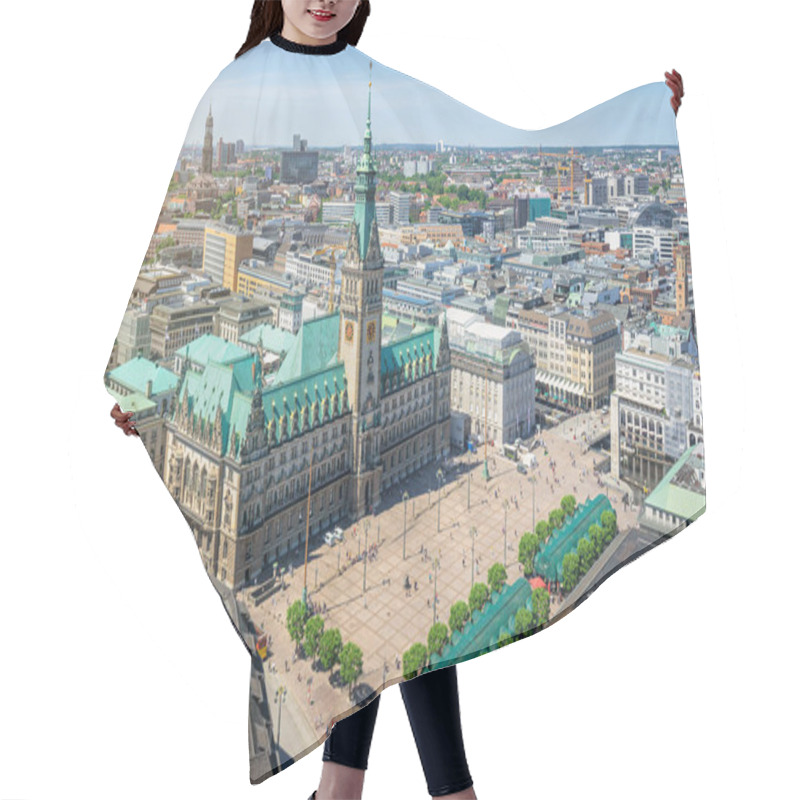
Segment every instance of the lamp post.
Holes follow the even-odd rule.
[[[440,530],[440,523],[441,501],[441,488],[443,481],[444,475],[441,469],[439,469],[436,474],[438,482],[438,489],[437,512],[437,532],[441,531]]]
[[[278,720],[276,740],[276,751],[278,754],[278,760],[280,761],[279,755],[280,743],[281,712],[288,690],[284,685],[280,685],[276,691],[275,696],[275,701],[278,705]]]
[[[507,498],[503,501],[504,513],[504,525],[503,529],[504,535],[504,556],[503,565],[505,568],[507,557],[507,514],[509,506],[509,502]]]
[[[533,474],[529,479],[531,484],[532,504],[532,533],[535,533],[535,526],[536,522],[535,517],[536,516],[535,511],[535,494],[536,478]]]
[[[403,495],[404,511],[404,524],[403,547],[403,560],[406,560],[406,542],[407,522],[407,518],[406,514],[407,510],[407,502],[409,498],[409,495],[407,491],[404,491]]]
[[[484,476],[487,482],[490,478],[488,464],[488,386],[489,382],[488,373],[488,361],[485,366],[485,412],[484,429],[483,433],[484,437]]]
[[[472,567],[471,588],[474,584],[475,580],[475,540],[477,533],[477,528],[473,525],[470,529],[470,533],[472,537]]]
[[[366,523],[365,532],[364,557],[363,584],[362,590],[364,597],[364,607],[366,607],[366,580],[367,562],[368,558],[367,555],[367,551],[368,533],[370,528],[370,524],[369,519]]]
[[[434,560],[434,591],[433,614],[433,623],[435,624],[437,620],[437,590],[438,570],[438,566],[439,560],[437,555]]]

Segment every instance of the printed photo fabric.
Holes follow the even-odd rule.
[[[200,100],[184,140],[103,376],[106,390],[133,418],[158,476],[186,519],[201,562],[252,659],[249,719],[250,781],[257,784],[323,744],[335,722],[356,711],[392,683],[485,654],[531,635],[565,616],[617,569],[681,531],[706,511],[701,387],[686,196],[670,89],[661,81],[640,86],[545,130],[524,130],[505,125],[345,44],[331,52],[306,52],[272,36],[225,67]]]

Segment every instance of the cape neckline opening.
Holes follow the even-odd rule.
[[[323,55],[334,54],[340,52],[346,48],[348,43],[345,39],[338,39],[332,43],[316,45],[301,44],[288,39],[282,36],[279,31],[269,37],[271,42],[282,49],[292,52],[317,55]]]

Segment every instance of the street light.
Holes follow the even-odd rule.
[[[437,517],[437,532],[441,531],[440,530],[440,522],[441,500],[441,488],[443,481],[444,475],[441,469],[439,469],[436,474],[438,480],[438,484]]]
[[[407,526],[406,522],[407,502],[409,498],[409,495],[407,491],[404,491],[403,495],[404,511],[404,525],[403,548],[403,560],[407,559],[406,558],[406,538]]]
[[[438,566],[439,560],[437,555],[434,560],[434,591],[433,614],[433,623],[435,624],[437,620],[437,590],[438,570]]]
[[[474,584],[475,580],[475,540],[477,533],[477,528],[473,525],[470,529],[470,533],[472,537],[472,569],[471,588]]]
[[[504,533],[504,558],[503,565],[505,568],[507,557],[507,514],[509,506],[509,502],[507,498],[503,501],[504,513],[504,525],[503,529]]]
[[[368,533],[370,528],[370,524],[369,520],[367,520],[365,528],[364,560],[363,583],[364,607],[366,607],[366,584],[367,556],[367,549]]]
[[[284,704],[286,696],[288,692],[287,688],[283,685],[280,685],[276,691],[275,696],[275,701],[278,705],[278,720],[276,742],[276,752],[278,756],[278,760],[280,761],[279,751],[280,753],[280,738],[281,716],[282,705]]]

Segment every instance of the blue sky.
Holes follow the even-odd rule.
[[[285,51],[266,40],[224,68],[201,99],[187,131],[186,144],[202,145],[205,121],[211,103],[214,119],[214,141],[222,137],[227,143],[242,138],[247,146],[291,147],[294,132],[308,140],[308,148],[362,145],[366,119],[370,56],[351,46],[338,54],[314,55]],[[497,147],[528,146],[603,146],[657,144],[677,147],[676,120],[669,101],[671,92],[663,81],[634,88],[557,125],[533,131],[512,127],[481,113],[428,84],[372,60],[372,131],[374,144],[433,144],[442,139],[446,145]],[[535,80],[527,79],[520,84],[520,96],[536,94]]]

